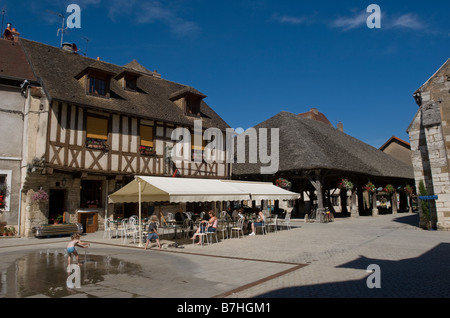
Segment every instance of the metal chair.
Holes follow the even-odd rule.
[[[284,220],[283,220],[281,225],[287,227],[285,228],[291,230],[290,219],[290,215],[291,217],[290,213],[286,213]]]
[[[111,229],[112,231],[111,225],[111,221],[110,219],[106,219],[105,222],[105,226],[103,236],[104,239],[107,235],[110,240],[111,238]]]
[[[220,222],[219,220],[218,226],[216,230],[217,232],[221,232],[222,234],[222,238],[224,241],[225,237],[225,233],[228,240],[229,237],[228,228],[227,224],[229,223],[225,220],[221,220]]]
[[[240,238],[240,233],[242,233],[242,237],[244,237],[243,227],[244,221],[244,219],[243,218],[239,218],[237,222],[237,225],[231,228],[231,238],[233,237],[233,233],[236,232],[237,234],[237,238]]]
[[[133,238],[133,242],[136,243],[136,239],[139,233],[135,223],[133,222],[127,222],[125,225],[125,232],[123,244],[126,244],[126,241],[129,235]]]
[[[271,221],[266,224],[267,230],[268,233],[271,226],[272,228],[273,226],[274,232],[278,232],[278,224],[277,226],[278,219],[278,215],[275,215],[271,220]]]
[[[210,232],[209,232],[207,228],[205,232],[207,240],[207,244],[209,244],[213,242],[213,236],[217,237],[216,238],[216,243],[218,243],[217,228],[216,231]],[[211,237],[211,240],[208,238]]]
[[[266,231],[266,224],[264,220],[262,223],[263,224],[257,225],[256,226],[256,222],[254,226],[255,228],[255,235],[257,232],[259,227],[261,229],[262,233],[262,234],[266,235],[267,234]]]
[[[199,241],[202,246],[203,246],[204,239],[206,236],[206,240],[208,243],[208,240],[207,233],[201,231],[198,233],[195,234],[199,237]],[[193,241],[193,245],[195,244],[195,240],[191,240]],[[198,226],[200,227],[202,224],[201,222]]]

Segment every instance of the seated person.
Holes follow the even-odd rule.
[[[183,212],[182,208],[180,207],[176,213],[175,216],[176,223],[179,225],[183,225],[184,224],[184,220],[187,218],[185,214]]]
[[[213,210],[210,210],[208,213],[209,219],[207,220],[205,219],[201,221],[198,228],[196,232],[191,239],[195,240],[197,236],[201,233],[209,232],[211,233],[216,232],[218,220]],[[206,219],[206,214],[205,217]]]
[[[255,227],[257,227],[264,226],[264,222],[265,218],[263,212],[258,208],[255,209],[255,215],[256,213],[257,217],[254,223],[251,224],[252,232],[248,235],[251,236],[255,235]]]

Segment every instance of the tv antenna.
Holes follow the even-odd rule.
[[[48,12],[52,14],[60,17],[62,21],[62,26],[57,31],[57,36],[59,36],[60,31],[61,33],[61,40],[60,47],[64,46],[63,45],[63,40],[65,31],[66,33],[67,27],[63,27],[65,26],[65,15],[61,13],[56,12],[49,10],[45,10]]]
[[[0,36],[3,36],[4,24],[4,19],[6,12],[6,6],[4,6],[2,10],[2,18],[1,27],[1,31]]]
[[[90,39],[86,37],[82,37],[82,40],[83,38],[86,42],[86,48],[83,54],[85,56],[87,55],[88,45],[88,44],[90,40]]]

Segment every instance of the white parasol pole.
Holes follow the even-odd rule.
[[[141,210],[141,179],[138,179],[139,197],[139,221],[138,219],[139,227],[139,245],[137,246],[141,247],[143,246],[142,243],[142,233]]]

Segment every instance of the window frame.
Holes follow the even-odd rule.
[[[85,146],[87,149],[106,150],[107,150],[107,146],[109,139],[110,126],[110,122],[109,117],[99,115],[90,113],[86,113],[85,122],[85,131],[86,135],[85,142]],[[89,127],[88,120],[89,122],[89,118],[91,118],[99,120],[105,120],[106,122],[106,134],[104,134],[104,138],[89,137],[90,134],[95,136],[95,132],[90,132],[88,131]],[[102,135],[97,135],[100,136]]]
[[[3,184],[5,185],[5,190],[3,194],[0,194],[3,196],[2,201],[3,203],[1,208],[0,206],[0,211],[7,212],[11,210],[10,204],[11,206],[11,196],[12,176],[12,171],[10,170],[0,170],[0,176],[5,179],[4,180]]]
[[[155,126],[142,123],[140,123],[139,126],[139,151],[140,155],[145,156],[152,156],[156,155],[155,138]],[[152,136],[151,146],[143,144],[143,142],[142,127],[146,127],[151,128],[151,132]],[[148,142],[147,140],[144,141]]]

